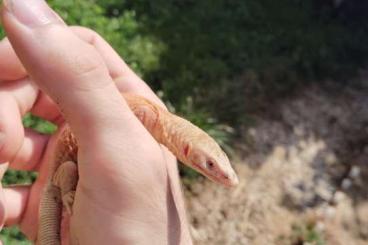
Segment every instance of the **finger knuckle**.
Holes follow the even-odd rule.
[[[13,159],[17,153],[23,141],[23,137],[24,131],[20,130],[22,126],[18,120],[19,120],[16,115],[11,111],[18,107],[13,97],[6,93],[0,91],[0,104],[2,107],[0,105],[0,163],[7,162]]]
[[[104,65],[101,59],[97,53],[93,50],[91,50],[87,49],[74,57],[70,61],[70,65],[75,76],[82,77],[91,76],[93,77],[99,74],[104,71]]]
[[[8,142],[8,140],[5,134],[0,134],[0,163],[2,163],[12,161],[12,160],[16,155],[17,152],[17,148],[16,147],[12,147],[11,142]]]

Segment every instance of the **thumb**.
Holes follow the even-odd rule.
[[[2,22],[8,37],[18,56],[29,74],[39,87],[49,95],[59,105],[62,112],[74,132],[80,140],[88,138],[91,128],[106,127],[110,124],[119,123],[123,120],[127,130],[129,130],[129,122],[132,123],[134,117],[121,95],[116,88],[101,57],[94,48],[77,37],[63,22],[51,8],[42,0],[5,0],[1,13]],[[86,131],[86,121],[90,124]],[[109,125],[113,128],[117,125]]]

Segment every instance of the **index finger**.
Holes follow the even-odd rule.
[[[165,106],[152,90],[149,87],[125,62],[119,55],[99,34],[92,30],[84,27],[76,26],[72,26],[71,28],[81,39],[94,46],[94,47],[103,59],[109,71],[109,73],[118,88],[120,92],[128,92],[137,94],[143,96],[164,107]]]

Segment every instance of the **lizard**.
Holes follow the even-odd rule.
[[[157,142],[167,147],[176,157],[180,162],[190,167],[215,182],[228,187],[236,186],[239,181],[237,176],[227,156],[214,139],[201,129],[185,119],[178,116],[166,110],[162,107],[147,99],[138,95],[123,93],[122,95],[132,111]],[[67,124],[61,129],[50,168],[50,176],[41,198],[39,213],[39,225],[36,245],[56,245],[61,244],[60,235],[62,208],[64,207],[70,216],[72,213],[72,207],[74,199],[74,195],[78,181],[78,170],[77,165],[78,143]]]

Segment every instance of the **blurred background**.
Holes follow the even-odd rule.
[[[283,244],[288,245],[311,244],[368,244],[368,44],[368,2],[363,0],[249,0],[245,1],[209,0],[138,0],[134,1],[118,0],[53,0],[49,2],[68,24],[87,26],[101,34],[119,53],[124,59],[157,93],[171,110],[189,119],[215,137],[230,155],[241,180],[240,186],[232,190],[226,190],[209,182],[189,169],[182,168],[181,172],[194,244]],[[30,244],[16,227],[3,229],[0,236],[4,244]],[[56,126],[28,114],[24,119],[24,124],[42,133],[53,133]],[[31,183],[36,177],[35,173],[8,171],[2,184]],[[0,26],[0,37],[5,35]]]

